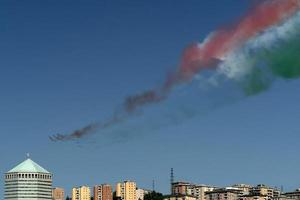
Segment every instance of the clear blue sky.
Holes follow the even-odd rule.
[[[85,184],[92,185],[106,182],[114,185],[118,181],[128,179],[135,180],[140,187],[151,188],[152,180],[156,180],[156,189],[167,194],[169,190],[169,168],[174,167],[176,180],[184,180],[193,182],[223,186],[240,182],[253,184],[264,183],[274,186],[283,186],[287,190],[292,190],[300,186],[299,180],[300,114],[300,80],[290,82],[278,81],[269,91],[208,112],[204,115],[198,113],[198,108],[205,107],[208,98],[202,102],[197,87],[186,85],[178,89],[166,103],[144,109],[144,116],[102,133],[98,133],[79,142],[53,143],[48,140],[48,136],[55,133],[65,133],[81,127],[88,123],[106,118],[120,104],[126,95],[133,94],[158,85],[164,79],[166,72],[174,68],[178,63],[182,49],[192,42],[199,41],[216,28],[241,16],[251,5],[252,0],[195,0],[111,1],[107,0],[95,1],[69,1],[65,0],[25,1],[3,0],[0,4],[0,132],[1,136],[0,155],[0,170],[2,174],[23,160],[28,151],[33,159],[54,174],[54,186],[64,187],[69,192],[71,187]],[[180,112],[190,113],[181,118]],[[161,109],[167,114],[161,115]],[[2,197],[3,187],[0,191]]]

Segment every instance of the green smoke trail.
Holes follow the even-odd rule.
[[[294,79],[300,77],[300,36],[299,38],[295,38],[287,42],[286,42],[278,48],[277,48],[273,51],[266,52],[265,56],[271,69],[272,73],[276,76],[278,76],[284,79]]]
[[[298,33],[296,36],[288,40],[284,41],[280,41],[271,48],[266,48],[256,49],[256,50],[251,57],[250,62],[254,66],[250,73],[244,78],[242,82],[242,86],[243,90],[247,96],[254,95],[266,90],[269,89],[273,81],[276,77],[287,80],[295,79],[300,77],[300,36]]]
[[[257,94],[270,88],[272,80],[271,81],[268,77],[267,79],[265,72],[261,69],[257,68],[255,68],[249,75],[245,77],[243,84],[243,89],[246,96],[251,96]]]

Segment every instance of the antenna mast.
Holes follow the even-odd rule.
[[[171,168],[170,179],[171,193],[172,194],[173,194],[173,190],[174,176],[174,172],[173,168]]]

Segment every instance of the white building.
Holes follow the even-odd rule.
[[[30,159],[29,158],[24,161],[6,173],[5,174],[5,189],[4,200],[43,200],[52,199],[52,174],[46,170]]]
[[[144,196],[147,194],[151,193],[152,191],[139,188],[137,188],[136,191],[136,200],[144,200]]]

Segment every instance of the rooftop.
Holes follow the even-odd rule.
[[[36,173],[51,173],[49,172],[39,165],[33,161],[29,158],[27,159],[6,173],[22,172],[25,173],[29,172]]]

